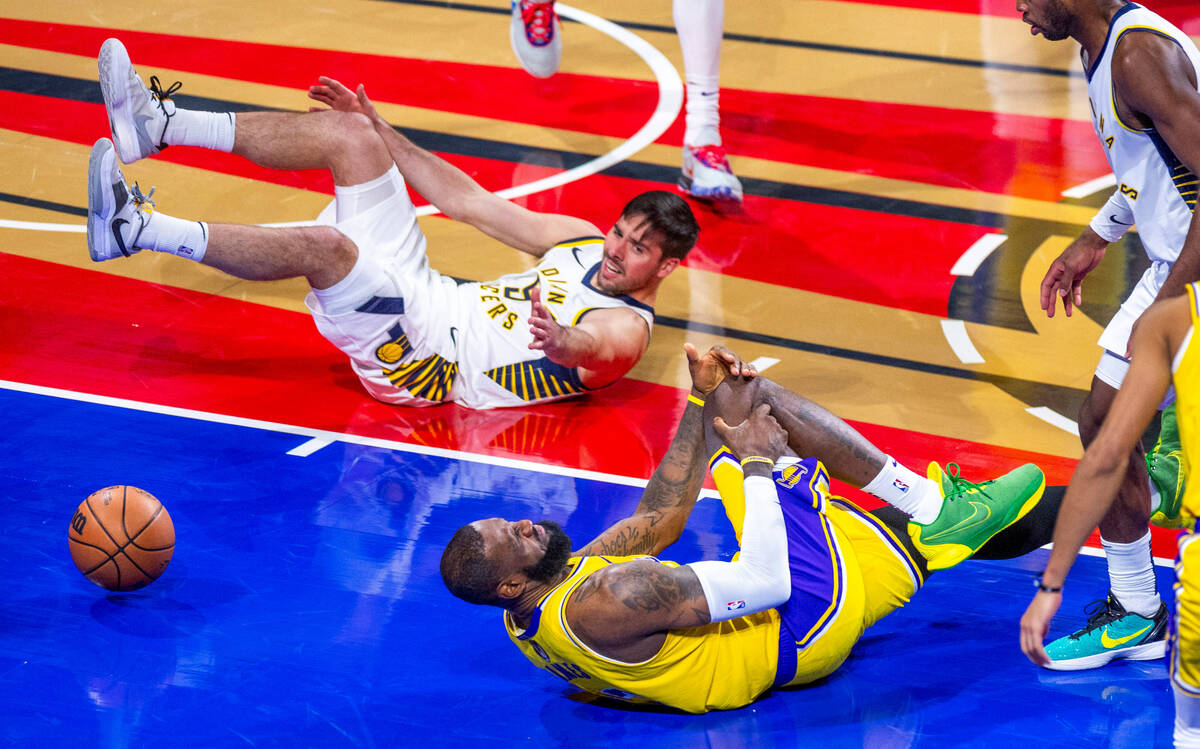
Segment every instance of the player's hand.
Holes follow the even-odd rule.
[[[684,349],[694,390],[706,395],[714,391],[726,377],[750,379],[757,375],[757,370],[753,365],[745,362],[735,353],[723,345],[716,345],[700,356],[692,343],[684,343]]]
[[[352,91],[337,80],[324,76],[320,76],[318,85],[311,86],[308,91],[309,98],[327,105],[331,109],[339,111],[359,113],[367,115],[373,122],[379,117],[372,103],[366,94],[364,85],[360,83],[356,91]],[[323,111],[322,107],[310,107],[310,111]]]
[[[540,301],[540,287],[535,285],[530,291],[531,313],[529,320],[530,331],[533,337],[529,345],[530,349],[543,350],[552,361],[558,361],[560,356],[565,350],[567,332],[565,327],[558,324],[545,306]]]
[[[1093,233],[1085,232],[1068,246],[1051,264],[1042,282],[1040,299],[1042,308],[1050,318],[1054,317],[1058,298],[1062,299],[1064,311],[1069,318],[1072,314],[1073,309],[1082,303],[1082,281],[1087,274],[1096,267],[1103,258],[1108,244]]]
[[[788,446],[788,435],[771,414],[769,404],[763,403],[756,407],[747,419],[739,425],[731,427],[720,417],[716,417],[713,422],[714,430],[730,450],[740,459],[750,456],[761,456],[775,461],[784,454]]]
[[[1061,593],[1050,593],[1039,591],[1023,615],[1020,624],[1020,642],[1022,651],[1035,665],[1044,666],[1050,664],[1050,659],[1044,648],[1043,642],[1048,633],[1050,622],[1059,607],[1062,597]]]

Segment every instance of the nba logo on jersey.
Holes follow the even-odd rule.
[[[909,490],[910,486],[899,479],[895,479],[893,482],[893,486],[900,491],[905,493]]]
[[[746,608],[746,602],[743,600],[739,601],[729,602],[727,604],[727,611],[731,611],[738,610]]]

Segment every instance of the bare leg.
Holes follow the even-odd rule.
[[[237,115],[234,152],[261,166],[274,169],[329,169],[337,185],[345,186],[365,183],[382,175],[393,163],[386,146],[365,115],[330,110],[308,113],[251,112]]]
[[[1117,496],[1109,511],[1101,521],[1099,528],[1103,538],[1112,542],[1127,543],[1139,540],[1147,533],[1151,511],[1148,479],[1143,448],[1138,444],[1130,456],[1129,465],[1118,491]],[[1085,448],[1089,445],[1098,433],[1104,418],[1110,409],[1117,390],[1094,377],[1091,391],[1080,410],[1079,421],[1080,436]]]
[[[347,275],[356,262],[358,251],[354,243],[335,228],[322,226],[277,228],[222,224],[209,224],[210,235],[207,250],[202,263],[245,280],[274,280],[304,276],[315,290],[329,288]]]
[[[765,402],[770,404],[772,414],[789,435],[789,446],[796,455],[803,457],[817,457],[834,477],[860,489],[869,484],[884,466],[885,454],[842,420],[825,409],[769,380],[760,377],[747,382],[727,380],[713,393],[706,408],[706,415],[710,418],[719,415],[732,425],[743,421],[755,405]],[[709,428],[710,451],[715,451],[720,442]]]

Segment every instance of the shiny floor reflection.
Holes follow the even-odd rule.
[[[336,442],[305,457],[287,454],[308,437],[0,390],[0,407],[8,416],[0,469],[5,485],[0,558],[9,574],[0,615],[0,745],[382,747],[515,745],[557,746],[760,747],[1130,746],[1169,746],[1172,711],[1164,664],[1123,664],[1093,672],[1058,674],[1030,667],[1016,647],[1016,622],[1032,591],[1029,571],[1041,568],[1044,552],[1018,562],[976,562],[934,577],[913,603],[868,632],[843,670],[810,688],[772,695],[741,711],[694,716],[593,704],[525,662],[504,636],[498,611],[462,604],[443,590],[437,570],[441,546],[459,524],[490,515],[555,519],[578,539],[588,538],[633,508],[639,490],[618,483]],[[170,567],[158,582],[132,594],[107,594],[78,575],[67,553],[66,530],[73,509],[91,490],[117,482],[142,486],[163,500],[175,520],[178,546]],[[716,501],[699,503],[684,539],[663,556],[683,560],[730,555],[733,540]],[[1089,596],[1103,594],[1103,563],[1085,557],[1072,577],[1055,635],[1075,624]]]

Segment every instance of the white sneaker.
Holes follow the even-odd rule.
[[[719,145],[689,146],[684,144],[683,152],[682,172],[678,183],[681,189],[688,194],[699,199],[738,202],[743,201],[743,189],[741,183],[733,173],[728,161],[724,147]]]
[[[113,142],[106,138],[102,138],[94,144],[89,162],[87,242],[91,260],[98,262],[118,257],[127,257],[141,250],[137,245],[141,233],[153,214],[152,189],[149,195],[143,195],[137,185],[129,188],[117,163]]]
[[[164,138],[170,120],[175,114],[175,105],[170,97],[182,86],[178,81],[164,91],[155,75],[150,77],[151,89],[147,89],[134,70],[125,47],[118,39],[110,38],[103,43],[98,58],[99,77],[114,142],[122,163],[128,164],[156,153],[167,147]]]
[[[511,8],[510,39],[513,50],[523,68],[531,75],[538,78],[550,78],[558,69],[561,58],[561,27],[554,6],[554,0],[512,0]]]

